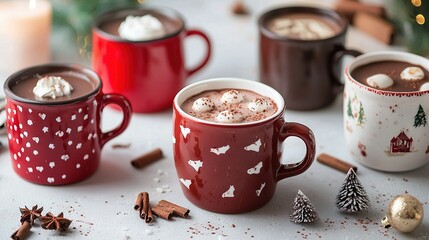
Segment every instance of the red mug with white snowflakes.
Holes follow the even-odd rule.
[[[367,53],[356,58],[345,68],[345,82],[343,112],[343,119],[346,144],[354,159],[364,165],[373,169],[391,172],[407,171],[421,167],[429,162],[429,124],[427,124],[427,115],[429,108],[429,78],[428,74],[429,68],[429,60],[420,56],[403,52],[381,51],[377,52]],[[404,84],[400,82],[410,82],[408,86],[412,88],[399,91],[394,89]],[[421,71],[412,71],[407,73],[408,65],[418,65]],[[389,64],[404,64],[404,68],[396,66],[389,70]],[[418,79],[411,76],[418,73],[423,79]],[[376,67],[376,64],[388,64],[382,67]],[[426,74],[420,75],[425,70]],[[422,87],[416,87],[422,83]]]
[[[300,174],[307,170],[313,162],[315,153],[315,142],[312,130],[301,124],[284,121],[285,104],[281,95],[274,89],[264,84],[254,81],[230,78],[220,78],[201,81],[190,85],[182,89],[175,97],[173,107],[173,145],[175,165],[182,190],[187,198],[198,207],[214,212],[225,213],[241,213],[254,210],[263,206],[272,198],[278,181]],[[183,104],[189,98],[204,91],[220,89],[248,90],[272,99],[277,106],[277,110],[272,115],[262,119],[248,122],[234,123],[224,123],[205,120],[192,116],[184,111]],[[284,140],[291,136],[302,139],[306,147],[306,153],[303,159],[297,163],[287,164],[280,163],[283,150],[287,150],[283,145]]]
[[[4,84],[4,89],[6,96],[6,108],[9,149],[13,168],[18,175],[31,182],[46,185],[61,185],[73,183],[86,179],[94,173],[99,165],[101,150],[104,144],[124,131],[129,124],[131,113],[131,106],[127,99],[119,94],[102,94],[102,83],[99,77],[94,71],[82,66],[61,64],[63,65],[47,64],[24,69],[11,75]],[[70,83],[77,95],[64,96],[53,99],[38,98],[33,94],[34,80],[45,76],[58,76],[75,81]],[[104,107],[110,104],[118,105],[123,110],[123,120],[116,128],[108,132],[102,132],[100,128],[101,114]]]

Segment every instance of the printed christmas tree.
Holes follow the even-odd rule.
[[[427,118],[423,108],[419,103],[419,107],[417,113],[414,118],[414,124],[413,126],[417,128],[418,127],[422,126],[424,127],[427,123]]]
[[[357,122],[360,124],[363,124],[365,119],[365,115],[364,110],[361,102],[360,105],[358,116]]]
[[[293,211],[293,212],[290,216],[291,221],[297,223],[306,223],[313,222],[316,218],[317,220],[317,213],[315,209],[306,195],[299,190],[294,200]]]
[[[351,104],[351,100],[352,99],[348,98],[347,111],[347,115],[350,117],[354,118],[352,111]]]
[[[369,200],[366,192],[357,177],[355,171],[351,168],[348,172],[346,176],[343,184],[337,196],[336,200],[336,204],[338,208],[342,211],[350,213],[361,211],[366,211],[369,207]]]

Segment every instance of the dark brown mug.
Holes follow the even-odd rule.
[[[328,9],[309,7],[294,6],[274,9],[266,12],[260,16],[259,21],[260,43],[260,81],[271,86],[280,92],[288,104],[286,109],[297,110],[313,110],[325,107],[332,103],[338,94],[343,88],[343,83],[340,82],[341,71],[340,66],[340,61],[344,55],[359,56],[361,53],[355,50],[349,50],[344,47],[348,22],[335,11]],[[312,14],[325,18],[338,26],[337,31],[330,37],[317,39],[305,40],[279,35],[271,31],[268,27],[268,23],[273,19],[289,14],[298,14],[296,13]]]

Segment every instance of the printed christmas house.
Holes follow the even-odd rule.
[[[397,137],[393,137],[391,140],[390,147],[390,152],[394,153],[401,152],[410,152],[411,147],[413,140],[413,139],[408,137],[404,132],[405,131],[401,131],[401,132]]]

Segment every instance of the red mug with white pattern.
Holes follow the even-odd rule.
[[[94,71],[82,66],[61,64],[61,65],[47,64],[24,69],[11,75],[4,84],[4,91],[6,95],[6,109],[9,149],[13,168],[18,175],[31,182],[46,185],[61,185],[73,183],[83,180],[91,176],[99,166],[101,150],[105,143],[123,132],[129,124],[131,113],[131,106],[127,99],[120,95],[102,93],[102,81]],[[72,97],[61,97],[54,100],[48,100],[31,95],[33,90],[29,82],[42,76],[59,75],[67,80],[67,76],[77,80],[73,86],[77,92],[83,85],[90,86],[87,90],[81,91],[82,94]],[[116,128],[108,132],[102,132],[100,128],[102,111],[105,106],[113,103],[123,110],[123,120]],[[29,83],[26,87],[22,88],[25,83]]]
[[[307,170],[313,162],[315,153],[315,140],[312,131],[302,124],[284,121],[285,104],[281,95],[274,89],[264,84],[254,81],[230,78],[221,78],[200,81],[183,88],[175,97],[173,107],[173,147],[175,164],[180,184],[185,195],[190,201],[199,207],[210,211],[222,213],[241,213],[254,210],[263,206],[272,198],[278,181],[300,174]],[[194,117],[184,111],[181,106],[186,100],[204,91],[223,89],[249,90],[263,96],[269,97],[276,103],[278,110],[272,115],[258,121],[238,123],[223,123],[213,122]],[[297,163],[285,164],[281,163],[282,150],[288,150],[283,145],[284,140],[292,136],[302,139],[306,147],[306,153],[303,159]]]

